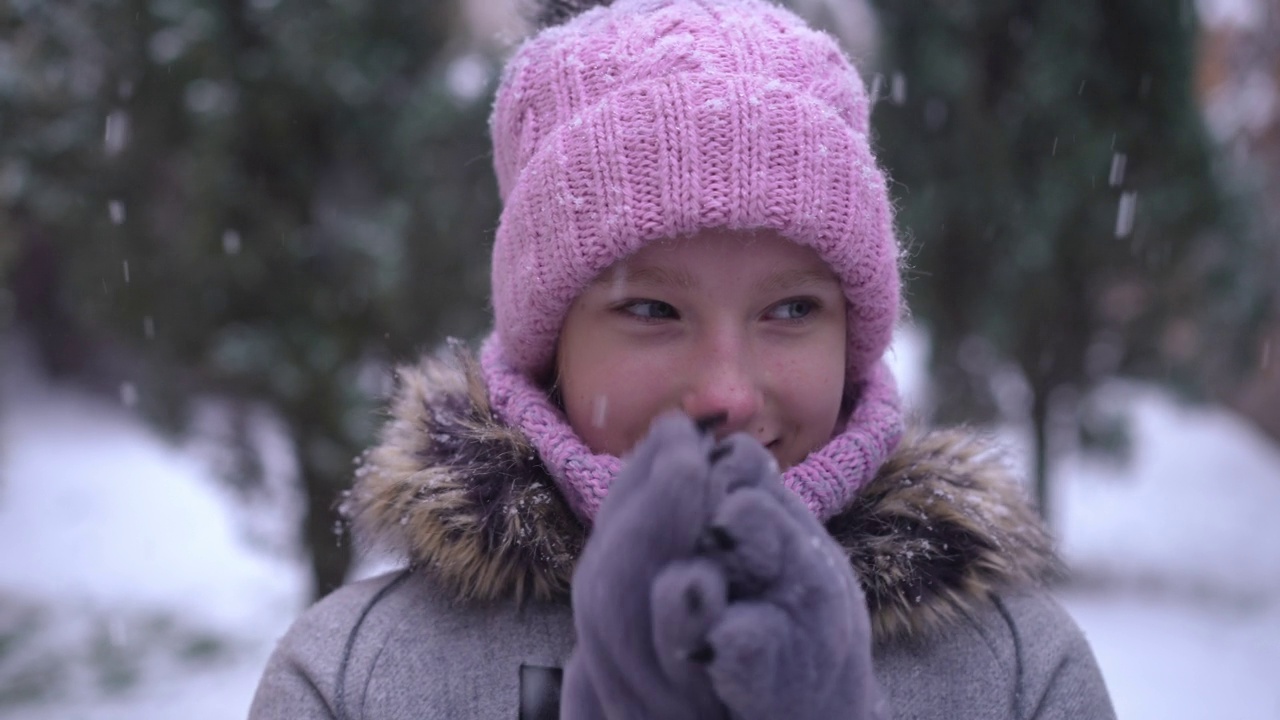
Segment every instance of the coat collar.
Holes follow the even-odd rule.
[[[526,437],[495,419],[478,365],[469,349],[457,343],[398,372],[398,386],[380,442],[366,453],[342,507],[364,549],[388,550],[433,573],[459,600],[566,599],[574,566],[585,540],[585,529],[569,508]],[[850,505],[826,523],[829,531],[846,551],[865,588],[877,640],[929,634],[1006,588],[1040,584],[1060,570],[1050,539],[1015,478],[989,442],[966,430],[911,432]]]

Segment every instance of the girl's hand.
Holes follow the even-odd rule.
[[[889,717],[872,673],[870,621],[862,590],[843,551],[795,495],[782,486],[775,461],[765,448],[746,435],[734,435],[715,449],[718,459],[708,473],[716,506],[699,540],[699,555],[672,563],[657,576],[653,588],[655,647],[672,672],[682,660],[705,669],[715,692],[735,719],[795,718],[799,720],[885,718]]]
[[[851,718],[886,718],[871,671],[870,625],[861,590],[842,551],[797,498],[782,486],[775,461],[759,443],[742,434],[717,444],[682,414],[662,417],[626,463],[601,510],[575,574],[573,596],[578,642],[566,672],[561,711],[564,718]]]
[[[640,718],[683,720],[727,717],[704,668],[685,659],[660,656],[655,645],[655,633],[672,634],[669,624],[655,629],[651,594],[658,574],[695,556],[699,537],[713,515],[715,505],[709,476],[714,440],[683,415],[673,414],[660,418],[627,459],[595,519],[594,527],[574,573],[572,597],[577,643],[565,671],[561,700],[561,719]]]

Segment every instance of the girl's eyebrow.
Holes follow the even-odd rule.
[[[619,282],[657,288],[670,287],[677,287],[683,289],[693,288],[697,284],[692,275],[681,269],[652,266],[644,266],[637,268],[618,266],[597,276],[591,285],[609,284]]]
[[[830,285],[839,286],[839,281],[832,272],[824,268],[801,268],[782,271],[771,275],[756,284],[755,291],[763,293],[772,293],[785,292],[795,288],[816,285]]]

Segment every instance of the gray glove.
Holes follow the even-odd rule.
[[[676,720],[726,717],[704,668],[684,660],[674,668],[659,659],[655,635],[652,595],[656,576],[674,562],[691,558],[714,507],[708,477],[713,440],[683,416],[664,416],[629,456],[595,519],[594,528],[575,569],[572,592],[577,643],[565,671],[560,716],[563,720],[586,720],[627,718]]]
[[[684,416],[664,416],[626,464],[602,508],[575,575],[573,600],[578,642],[566,672],[561,718],[716,718],[877,719],[887,716],[871,670],[870,623],[862,593],[844,554],[797,497],[782,487],[774,459],[760,444],[741,434],[717,444]]]

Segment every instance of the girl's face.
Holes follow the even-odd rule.
[[[784,470],[797,463],[832,437],[840,413],[846,367],[846,306],[839,280],[815,252],[770,233],[707,231],[686,239],[651,243],[603,273],[575,300],[568,313],[559,339],[557,359],[558,381],[569,423],[594,452],[624,456],[646,433],[653,418],[675,407],[696,418],[723,414],[727,419],[718,430],[722,436],[742,430],[768,447]]]

